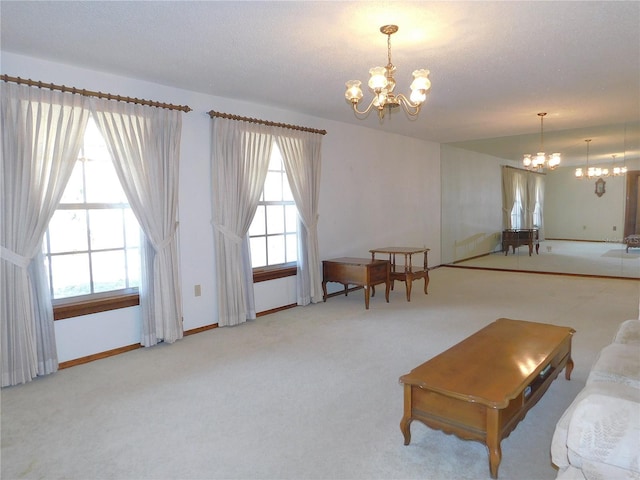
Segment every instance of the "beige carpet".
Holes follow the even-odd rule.
[[[552,479],[557,474],[550,462],[549,447],[556,420],[582,387],[598,350],[609,342],[620,321],[638,317],[639,285],[637,281],[540,275],[448,268],[432,270],[429,296],[416,284],[411,303],[405,301],[403,285],[397,284],[387,305],[379,292],[371,301],[370,310],[365,311],[362,290],[315,305],[290,309],[234,328],[221,328],[188,337],[174,344],[139,350],[65,370],[22,386],[2,389],[2,479],[419,479],[490,479],[486,448],[478,442],[465,441],[413,422],[411,444],[405,447],[399,427],[403,407],[402,390],[398,377],[501,316],[575,327],[574,374],[568,383],[562,374],[514,432],[502,442],[503,459],[499,471],[499,479]]]
[[[536,272],[551,272],[618,277],[640,278],[640,248],[630,248],[627,253],[625,244],[612,242],[582,242],[555,240],[545,240],[540,243],[539,253],[528,256],[528,246],[523,246],[516,249],[515,255],[511,250],[506,256],[502,251],[458,263],[455,265],[468,267],[493,268],[507,270],[518,270]]]

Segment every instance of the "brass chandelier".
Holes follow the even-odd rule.
[[[536,155],[529,154],[525,154],[523,158],[523,166],[528,170],[540,171],[545,167],[552,170],[558,167],[561,161],[561,153],[553,153],[547,156],[544,151],[543,123],[543,119],[548,114],[543,112],[537,114],[540,118],[541,125],[540,142],[540,150]]]
[[[370,76],[368,85],[374,96],[365,110],[358,110],[358,105],[363,96],[360,80],[351,80],[346,83],[345,97],[351,104],[356,115],[367,115],[374,106],[377,110],[381,122],[387,110],[390,112],[392,108],[401,106],[409,116],[413,117],[417,116],[431,86],[429,78],[429,70],[421,69],[413,71],[413,81],[410,86],[412,91],[409,98],[402,94],[395,94],[394,89],[396,85],[394,74],[396,68],[391,61],[391,35],[398,31],[398,25],[387,25],[380,27],[380,32],[387,35],[388,61],[386,67],[374,67],[369,70]]]
[[[586,160],[586,167],[579,167],[575,169],[575,177],[578,179],[589,179],[613,176],[622,176],[627,173],[627,169],[626,165],[618,166],[616,164],[616,155],[612,155],[613,164],[612,165],[612,171],[605,167],[597,167],[589,166],[589,146],[592,139],[584,139],[587,145]]]

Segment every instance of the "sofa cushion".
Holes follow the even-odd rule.
[[[614,343],[622,343],[627,344],[640,345],[640,319],[631,319],[633,320],[628,320],[622,323],[617,332],[614,338]]]
[[[640,348],[632,344],[625,344],[613,343],[602,349],[587,378],[587,385],[596,382],[601,382],[622,383],[640,389]]]

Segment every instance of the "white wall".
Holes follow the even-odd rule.
[[[206,112],[213,110],[327,130],[328,134],[323,138],[319,229],[319,247],[322,260],[345,255],[369,258],[369,248],[388,246],[425,246],[432,248],[429,257],[431,266],[440,265],[440,145],[436,144],[265,106],[212,96],[115,75],[2,52],[2,74],[115,94],[190,106],[194,110],[183,115],[181,150],[179,213],[179,250],[183,300],[184,329],[188,330],[217,323],[216,292],[210,197],[210,119]],[[140,328],[139,309],[136,307],[55,322],[60,362],[131,344]],[[256,308],[261,311],[296,302],[295,287],[291,278],[256,284]],[[194,285],[201,285],[202,296],[194,297]],[[345,104],[345,116],[353,114]],[[343,102],[341,95],[337,94],[335,102]]]
[[[502,215],[502,181],[501,166],[514,163],[503,159],[442,144],[442,263],[449,263],[489,253],[501,249]]]

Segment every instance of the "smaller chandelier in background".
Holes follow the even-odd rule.
[[[541,125],[540,142],[540,151],[535,154],[525,154],[523,158],[523,166],[528,170],[540,171],[545,168],[548,168],[552,170],[558,167],[561,161],[561,153],[553,153],[547,156],[544,151],[543,122],[544,117],[548,113],[539,113],[537,114],[540,118]]]
[[[592,139],[584,139],[587,144],[586,167],[578,167],[575,171],[575,177],[578,179],[589,179],[613,176],[621,176],[627,174],[627,168],[624,164],[620,167],[615,164],[616,155],[612,155],[613,163],[612,169],[604,167],[593,167],[589,166],[589,146]]]
[[[367,115],[374,106],[377,110],[381,121],[384,117],[386,110],[401,106],[409,116],[413,117],[417,116],[431,87],[431,83],[428,77],[430,72],[426,68],[413,71],[413,81],[410,86],[412,91],[409,98],[402,94],[394,94],[396,83],[394,76],[396,68],[391,61],[391,35],[398,31],[398,25],[386,25],[379,28],[380,32],[387,35],[388,61],[386,67],[374,67],[369,70],[370,76],[368,85],[374,96],[365,110],[358,110],[358,105],[364,95],[359,80],[351,80],[346,83],[345,97],[351,104],[356,114]]]

